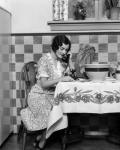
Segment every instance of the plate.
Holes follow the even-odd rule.
[[[74,82],[76,80],[72,80],[70,81],[60,81],[63,82]]]
[[[107,77],[106,77],[105,81],[116,81],[116,79],[115,78]]]
[[[91,80],[88,79],[78,78],[77,81],[84,82],[89,82]]]

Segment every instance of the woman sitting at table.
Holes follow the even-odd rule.
[[[85,72],[84,65],[87,64],[93,63],[95,60],[96,62],[95,57],[95,48],[94,47],[87,44],[86,45],[82,44],[81,46],[75,62],[76,77],[77,76],[79,78],[88,78]]]
[[[37,82],[32,88],[29,94],[28,99],[28,108],[30,112],[29,115],[29,117],[31,121],[31,125],[34,129],[34,125],[38,131],[39,130],[43,129],[43,133],[41,136],[37,136],[37,137],[33,145],[39,149],[41,149],[44,147],[46,140],[46,132],[48,117],[51,110],[54,102],[53,93],[55,89],[55,87],[58,82],[65,81],[74,81],[72,80],[74,79],[67,75],[68,76],[63,76],[67,73],[66,72],[70,71],[69,60],[69,54],[71,46],[71,43],[69,39],[64,35],[59,35],[54,37],[52,42],[51,49],[52,47],[51,52],[44,54],[43,55],[38,62],[38,69],[37,78]]]

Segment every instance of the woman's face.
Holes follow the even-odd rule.
[[[69,44],[64,44],[63,42],[62,46],[59,46],[59,48],[56,52],[56,54],[57,58],[61,59],[66,58],[66,57],[68,53],[69,48]]]

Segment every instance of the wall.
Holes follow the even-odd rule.
[[[10,1],[12,0],[0,0],[0,6],[10,12],[11,12],[11,5]]]
[[[11,53],[10,55],[11,47],[11,14],[6,11],[2,8],[0,6],[0,145],[4,142],[9,135],[11,131],[11,124],[10,120],[12,113],[11,115],[11,110],[10,103],[12,95],[12,91],[10,87],[10,81],[12,80],[11,75],[9,69],[10,71],[9,65],[10,67],[11,59]]]
[[[20,106],[21,108],[20,101],[19,81],[20,73],[21,69],[24,64],[25,63],[33,60],[38,61],[38,60],[42,55],[42,54],[50,51],[50,48],[51,40],[54,35],[51,33],[47,34],[31,34],[13,35],[12,38],[12,48],[11,52],[12,56],[11,68],[11,72],[13,79],[11,82],[11,88],[13,92],[13,96],[11,100],[11,108],[13,112],[13,116],[11,116],[11,123],[15,132],[17,132],[19,124],[20,124]],[[107,34],[103,33],[105,34],[91,34],[89,35],[71,34],[68,35],[72,43],[72,48],[71,46],[72,54],[72,59],[74,63],[74,60],[75,62],[76,56],[79,51],[80,44],[90,44],[90,45],[95,47],[96,51],[96,58],[97,56],[99,62],[103,62],[116,63],[120,60],[120,34],[113,34],[111,33]],[[95,120],[94,117],[90,117],[89,119],[84,116],[82,119],[83,124],[86,124],[86,128],[94,129],[98,130],[100,126],[103,129],[105,125],[107,121],[108,120],[104,118],[102,124],[100,119]]]
[[[33,33],[48,32],[49,30],[49,26],[47,26],[47,21],[51,20],[52,18],[51,5],[52,7],[52,0],[10,0],[11,5],[12,21],[12,33]]]
[[[52,11],[51,4],[52,0],[43,0],[45,1],[39,0],[0,0],[0,6],[2,6],[7,9],[11,11],[12,15],[12,33],[16,34],[12,35],[12,47],[11,51],[12,59],[10,65],[10,73],[12,77],[12,79],[10,82],[10,89],[12,90],[12,94],[13,96],[10,102],[10,104],[12,115],[10,118],[10,123],[12,126],[15,133],[17,132],[19,124],[20,124],[20,106],[21,108],[20,99],[19,82],[20,76],[20,72],[22,67],[26,62],[34,60],[37,61],[42,55],[42,54],[47,52],[51,49],[50,48],[51,39],[53,35],[52,33],[44,34],[39,34],[41,32],[45,32],[45,33],[49,32],[49,28],[47,25],[47,21],[51,20],[52,16],[52,14],[51,9]],[[73,61],[75,61],[76,56],[79,50],[80,43],[89,44],[95,46],[96,51],[96,55],[98,59],[99,62],[104,62],[117,63],[120,59],[120,34],[114,34],[108,33],[110,34],[105,34],[101,35],[97,34],[86,35],[74,34],[70,34],[68,35],[71,40],[72,44],[72,47]],[[99,129],[99,126],[104,127],[104,122],[102,125],[99,119],[95,122],[97,123],[93,125],[94,119],[90,117],[88,121],[85,117],[84,115],[82,122],[87,125],[87,128],[90,128]],[[16,33],[23,33],[21,35],[17,35]],[[24,34],[24,33],[28,33],[29,34]]]

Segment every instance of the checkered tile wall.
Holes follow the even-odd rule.
[[[20,124],[20,106],[21,108],[20,101],[19,81],[20,72],[22,67],[26,62],[34,60],[37,61],[39,60],[43,53],[47,53],[50,49],[51,40],[54,35],[52,34],[25,34],[19,35],[15,34],[17,35],[12,35],[11,57],[11,62],[10,67],[11,71],[10,72],[12,79],[10,86],[11,85],[12,94],[11,105],[12,114],[11,117],[11,122],[13,129],[14,132],[16,133],[18,129],[18,125]],[[72,47],[71,48],[73,56],[72,55],[72,60],[75,61],[76,56],[79,50],[80,44],[89,44],[95,47],[96,51],[96,59],[100,62],[104,62],[117,63],[120,59],[120,35],[118,34],[98,34],[92,35],[94,34],[89,35],[71,34],[68,35],[72,43]],[[90,117],[88,126],[89,125],[93,126],[92,124],[94,119]],[[99,121],[97,121],[97,125],[95,124],[94,123],[94,128],[99,125]],[[85,115],[83,123],[85,123],[86,122]]]

